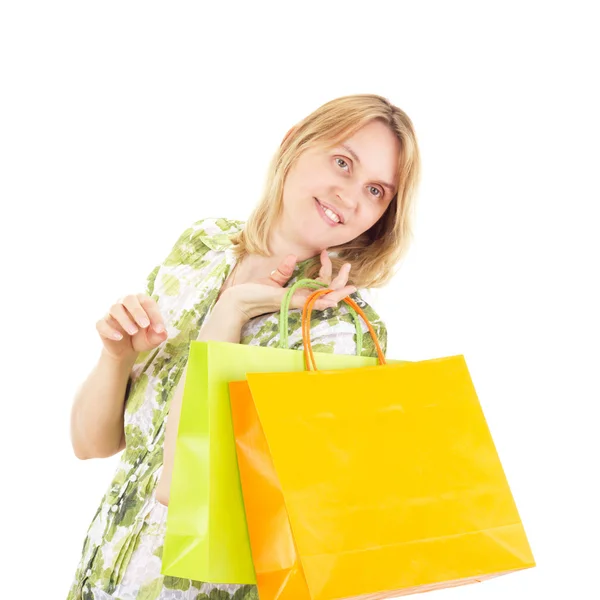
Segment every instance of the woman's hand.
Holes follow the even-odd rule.
[[[96,322],[96,326],[105,350],[112,357],[118,359],[126,359],[138,353],[150,350],[155,348],[167,339],[168,335],[162,317],[155,300],[144,293],[127,295],[111,306],[106,316]]]
[[[269,277],[259,279],[255,282],[251,282],[232,286],[223,292],[222,299],[231,303],[249,320],[257,316],[267,313],[275,312],[280,310],[282,301],[287,289],[283,287],[292,276],[297,260],[296,256],[288,255],[272,273]],[[351,264],[346,262],[342,267],[336,277],[332,279],[332,264],[327,252],[323,250],[320,256],[322,266],[316,280],[327,285],[333,291],[318,299],[314,306],[314,310],[323,310],[335,306],[346,297],[356,291],[356,287],[347,285]],[[290,309],[302,309],[306,300],[315,290],[311,288],[299,288],[293,295],[290,301]]]

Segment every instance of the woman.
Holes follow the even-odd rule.
[[[79,459],[109,456],[125,449],[114,477],[89,528],[68,600],[83,599],[258,599],[256,586],[208,583],[160,575],[174,441],[190,340],[215,340],[275,347],[279,341],[278,313],[285,289],[301,278],[319,279],[333,291],[317,301],[310,326],[314,351],[356,354],[355,326],[343,298],[351,294],[375,328],[385,353],[388,333],[380,317],[361,297],[360,290],[384,285],[406,251],[412,235],[411,216],[420,175],[420,157],[413,126],[408,116],[382,96],[366,94],[342,97],[324,104],[289,131],[270,164],[264,195],[247,222],[220,218],[201,219],[184,231],[163,263],[148,275],[146,294],[128,294],[96,324],[103,344],[101,358],[74,400],[71,418],[72,444]],[[311,289],[300,289],[292,296],[289,324],[289,348],[302,350],[300,311]],[[376,356],[373,341],[364,322],[362,356]]]

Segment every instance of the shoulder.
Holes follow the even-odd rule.
[[[194,222],[191,226],[193,233],[202,238],[204,242],[211,247],[227,246],[231,245],[230,241],[230,237],[241,230],[245,222],[240,220],[225,218],[220,218],[208,217]]]
[[[179,238],[183,241],[200,240],[212,249],[223,249],[231,244],[230,237],[241,230],[245,222],[240,220],[225,218],[208,217],[196,221],[186,228]]]
[[[245,222],[240,220],[224,218],[208,217],[193,222],[180,234],[164,264],[191,264],[201,259],[208,250],[222,251],[232,245],[231,236],[239,232],[242,228]]]

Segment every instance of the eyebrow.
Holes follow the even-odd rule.
[[[345,144],[340,144],[340,146],[346,150],[358,164],[361,164],[360,158],[358,156],[351,147]],[[383,181],[377,181],[382,185],[387,188],[391,192],[392,196],[395,192],[394,186],[390,184]]]

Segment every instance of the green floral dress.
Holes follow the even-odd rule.
[[[148,275],[146,293],[156,299],[170,337],[156,349],[140,354],[133,368],[128,386],[125,413],[126,448],[122,454],[113,479],[105,493],[88,529],[83,545],[82,554],[67,600],[131,599],[146,600],[247,600],[259,598],[254,585],[218,584],[160,575],[167,508],[156,500],[154,492],[162,467],[165,426],[171,398],[187,361],[190,341],[197,338],[204,321],[211,313],[221,287],[235,264],[230,237],[243,227],[244,221],[208,217],[196,222],[184,231],[162,264],[158,266]],[[343,303],[333,308],[312,313],[311,336],[314,351],[356,354],[356,329],[347,304]],[[279,312],[259,316],[246,323],[241,332],[241,344],[277,346],[279,340]],[[387,331],[381,319],[361,296],[360,290],[351,296],[363,310],[376,330],[384,353],[387,346]],[[293,308],[289,313],[289,348],[302,350],[301,311]],[[363,326],[362,356],[377,356],[370,333],[361,319]],[[302,278],[308,260],[298,264],[288,286]]]

